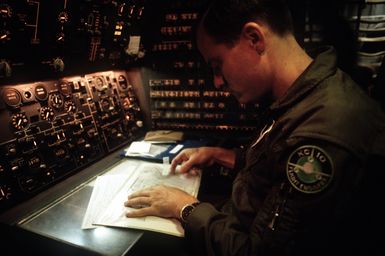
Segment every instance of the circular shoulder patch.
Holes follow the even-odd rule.
[[[327,187],[331,181],[334,175],[333,164],[331,159],[324,150],[316,146],[312,145],[306,145],[295,149],[289,157],[286,168],[286,172],[288,179],[295,189],[305,193],[316,193],[321,191]]]

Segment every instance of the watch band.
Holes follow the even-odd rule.
[[[187,218],[192,212],[196,207],[197,206],[201,203],[199,202],[195,202],[191,204],[187,204],[184,206],[183,207],[180,212],[180,218],[183,223],[185,223],[187,222]]]

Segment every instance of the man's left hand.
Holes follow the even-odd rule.
[[[127,207],[137,208],[137,209],[128,211],[126,214],[127,217],[132,217],[155,216],[164,217],[179,218],[180,211],[184,205],[192,203],[198,201],[195,197],[178,188],[161,185],[156,186],[152,187],[139,191],[135,192],[128,196],[128,200],[123,204]]]

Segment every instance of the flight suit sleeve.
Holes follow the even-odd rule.
[[[273,164],[271,170],[275,174],[270,177],[272,181],[272,186],[259,209],[255,209],[255,215],[251,225],[247,226],[239,221],[243,214],[235,208],[231,214],[221,212],[208,203],[203,203],[198,206],[187,219],[187,223],[185,227],[185,235],[196,255],[286,255],[309,254],[308,248],[319,248],[316,254],[323,252],[329,252],[330,247],[336,243],[332,234],[341,230],[346,231],[345,227],[352,227],[350,222],[353,217],[349,216],[349,212],[355,212],[351,204],[354,199],[354,190],[358,187],[363,174],[357,159],[346,150],[340,147],[320,141],[298,141],[295,145],[286,147],[284,151],[271,156],[268,160]],[[315,240],[319,244],[314,244]]]

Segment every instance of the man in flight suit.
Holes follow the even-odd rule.
[[[145,205],[149,207],[127,212],[127,217],[154,215],[181,219],[185,230],[185,237],[198,255],[330,255],[340,253],[347,255],[376,255],[384,244],[383,227],[379,226],[383,217],[384,200],[379,196],[382,191],[384,166],[375,167],[385,156],[385,117],[378,104],[367,96],[353,80],[336,66],[337,60],[333,47],[326,47],[310,53],[305,52],[296,41],[293,32],[290,14],[283,0],[213,0],[202,16],[197,31],[197,47],[213,71],[214,85],[219,89],[231,92],[240,103],[267,102],[262,126],[256,137],[247,148],[233,150],[216,147],[206,147],[184,150],[172,160],[172,172],[177,165],[181,165],[180,172],[194,172],[194,167],[205,167],[216,163],[231,169],[234,179],[231,198],[225,210],[217,208],[175,188],[159,186],[140,191],[128,196],[125,206]],[[376,235],[377,228],[380,235]]]

